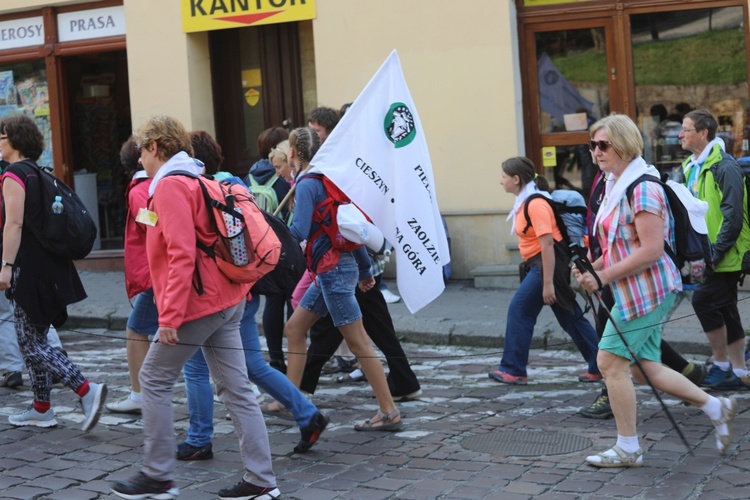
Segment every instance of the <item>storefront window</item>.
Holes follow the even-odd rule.
[[[587,29],[576,29],[540,32],[536,33],[536,48],[540,121],[540,133],[545,134],[559,132],[578,132],[587,130],[590,125],[609,112],[609,91],[607,73],[607,57],[605,43],[605,32],[603,26]],[[554,182],[554,187],[576,189],[587,196],[596,170],[586,144],[553,146],[545,148],[543,162],[546,179]]]
[[[684,115],[692,109],[708,109],[719,121],[718,135],[724,139],[727,152],[736,156],[749,154],[746,140],[743,148],[743,131],[750,131],[746,51],[745,33],[743,24],[744,16],[742,7],[689,10],[633,15],[631,20],[632,53],[638,122],[645,139],[644,158],[665,172],[679,167],[682,161],[689,154],[680,147],[677,139]]]
[[[0,65],[0,118],[18,113],[22,113],[34,117],[44,137],[45,148],[37,163],[43,167],[53,168],[52,145],[50,123],[49,95],[47,83],[45,64],[43,60],[29,62]]]

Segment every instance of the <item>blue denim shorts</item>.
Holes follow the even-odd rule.
[[[127,328],[136,333],[144,335],[155,335],[159,328],[157,308],[155,304],[153,290],[150,289],[137,295],[127,321]]]
[[[351,253],[341,253],[338,264],[331,270],[317,275],[316,279],[304,295],[299,305],[305,309],[321,317],[330,313],[335,327],[347,325],[361,319],[362,315],[355,297],[355,289],[358,283],[359,271],[356,261]]]

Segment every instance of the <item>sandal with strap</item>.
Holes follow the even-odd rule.
[[[586,458],[587,463],[596,467],[607,468],[618,468],[641,467],[643,464],[643,451],[641,447],[634,453],[628,453],[623,451],[619,446],[615,445],[611,449]],[[607,454],[608,451],[613,451],[616,455]]]
[[[260,403],[259,406],[262,412],[265,416],[281,418],[281,419],[291,421],[295,421],[294,415],[285,407],[277,401],[272,401],[269,403]]]
[[[401,428],[402,424],[400,416],[400,412],[398,409],[394,409],[391,413],[385,414],[378,410],[376,416],[371,419],[366,420],[364,423],[354,425],[354,429],[358,431],[377,432],[382,431],[393,432],[397,431]]]

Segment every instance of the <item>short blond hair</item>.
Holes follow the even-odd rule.
[[[153,143],[157,144],[159,149],[158,156],[160,160],[166,161],[179,152],[184,151],[192,157],[194,154],[193,149],[189,135],[182,123],[175,118],[167,115],[159,115],[152,117],[133,134],[133,136],[139,146],[146,147]]]
[[[273,158],[277,158],[282,161],[288,161],[288,158],[290,150],[289,140],[285,140],[276,145],[276,147],[272,149],[268,156],[269,160],[272,160]]]
[[[595,122],[590,128],[590,136],[592,140],[596,132],[603,129],[607,134],[614,150],[623,160],[630,161],[642,155],[644,145],[643,136],[635,123],[627,115],[614,113]]]

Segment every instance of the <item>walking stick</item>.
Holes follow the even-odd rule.
[[[689,455],[693,455],[692,449],[668,408],[663,401],[637,357],[618,326],[608,308],[604,304],[598,291],[593,293],[601,306],[605,311],[616,332],[622,341],[647,383],[650,387],[654,395],[661,405],[666,415],[687,449]],[[581,273],[589,272],[601,286],[601,282],[591,263],[585,256],[574,254],[571,258],[572,262]]]

